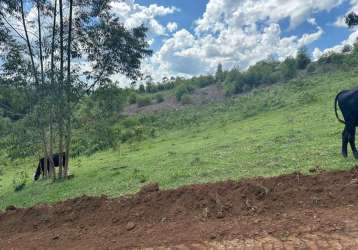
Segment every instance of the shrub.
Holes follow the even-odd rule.
[[[181,103],[184,105],[192,104],[193,103],[192,98],[189,94],[184,94],[181,99]]]
[[[181,101],[182,97],[186,94],[188,94],[192,93],[195,89],[193,86],[189,85],[181,85],[177,90],[175,94],[176,95],[176,99],[178,102]]]
[[[129,95],[129,99],[128,100],[129,104],[135,104],[137,101],[137,95],[133,93]]]
[[[131,139],[135,137],[135,131],[132,129],[124,129],[126,130],[122,130],[121,133],[121,141],[124,143],[131,140]]]
[[[163,95],[159,94],[156,94],[155,97],[156,102],[159,103],[163,102],[164,100],[164,99]]]
[[[206,87],[215,83],[215,80],[213,76],[209,75],[207,76],[201,76],[197,78],[197,82],[196,84],[201,88],[202,88]]]
[[[141,125],[141,124],[138,118],[136,117],[130,117],[126,118],[126,119],[122,121],[123,126],[126,128],[130,128]]]
[[[344,55],[342,54],[337,53],[333,51],[330,51],[324,54],[319,58],[318,63],[323,64],[342,64],[344,60]]]
[[[307,49],[304,47],[303,47],[299,49],[296,60],[297,68],[301,70],[306,69],[307,65],[312,61],[307,53]]]
[[[141,93],[145,93],[145,87],[142,83],[139,87],[139,92]]]
[[[228,97],[233,95],[236,94],[236,89],[235,84],[229,83],[231,84],[225,84],[224,86],[224,90],[225,96],[227,96]]]
[[[289,80],[297,76],[297,68],[296,61],[294,58],[290,57],[287,57],[280,65],[280,71],[281,71],[283,76],[285,80]]]
[[[316,71],[316,66],[315,65],[311,63],[311,64],[308,65],[307,70],[308,73],[312,73]]]
[[[142,107],[147,106],[151,104],[151,98],[147,96],[143,97],[137,97],[137,105],[138,107]]]

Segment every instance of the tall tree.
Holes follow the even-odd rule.
[[[301,70],[305,69],[307,66],[311,61],[311,60],[307,52],[307,48],[303,46],[304,47],[299,48],[298,52],[297,53],[296,61],[297,65],[297,68]]]
[[[0,0],[0,41],[3,49],[0,56],[4,63],[0,64],[0,78],[16,87],[17,83],[7,80],[11,74],[16,76],[26,89],[28,94],[32,97],[31,102],[34,107],[24,116],[34,118],[39,133],[43,139],[44,148],[43,153],[46,157],[53,152],[53,143],[57,138],[59,151],[70,155],[73,111],[74,107],[85,94],[99,86],[110,84],[113,74],[123,74],[129,78],[135,80],[142,75],[140,71],[142,59],[152,53],[146,38],[147,29],[143,25],[129,30],[119,21],[112,9],[112,0],[22,0],[18,1],[8,0]],[[66,178],[68,174],[69,163],[66,159],[64,171],[58,176]],[[32,14],[34,10],[37,15],[36,19]],[[49,20],[53,20],[52,25],[48,25]],[[59,12],[59,20],[56,16]]]
[[[225,78],[223,70],[223,67],[221,63],[219,63],[217,67],[217,72],[216,70],[215,78],[217,82],[223,82]]]

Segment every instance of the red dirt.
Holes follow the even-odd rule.
[[[10,208],[7,212],[0,214],[0,249],[126,249],[141,248],[156,249],[169,246],[173,249],[241,249],[245,247],[256,247],[265,248],[265,244],[271,249],[296,249],[291,246],[315,249],[335,249],[343,248],[347,245],[358,250],[358,166],[349,171],[329,172],[320,172],[316,175],[305,176],[300,173],[270,178],[258,178],[235,182],[231,181],[212,184],[186,186],[173,190],[161,190],[154,184],[145,187],[136,195],[114,199],[87,197],[86,196],[51,205],[42,205],[25,209]]]

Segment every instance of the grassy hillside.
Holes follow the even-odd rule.
[[[73,160],[71,171],[75,176],[73,180],[51,184],[45,181],[34,183],[29,180],[25,188],[19,192],[14,192],[12,182],[19,171],[25,170],[31,179],[37,160],[10,162],[0,177],[0,209],[4,209],[7,205],[28,206],[45,202],[52,202],[82,195],[108,195],[113,197],[137,191],[144,182],[158,182],[163,189],[193,183],[211,182],[230,179],[236,180],[253,176],[271,176],[298,171],[307,172],[311,168],[318,165],[326,169],[346,169],[357,163],[350,154],[349,159],[343,159],[340,155],[340,137],[342,126],[336,120],[333,109],[333,100],[337,92],[342,89],[358,87],[358,69],[347,72],[340,72],[315,75],[309,77],[255,90],[247,94],[229,100],[224,103],[211,104],[207,106],[190,106],[180,111],[168,111],[146,119],[146,126],[156,128],[155,137],[130,144],[123,144],[119,149],[98,153],[89,157],[80,157]]]

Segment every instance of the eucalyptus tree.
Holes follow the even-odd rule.
[[[141,77],[141,62],[143,58],[152,54],[146,36],[147,28],[142,25],[131,29],[126,28],[120,21],[112,7],[115,0],[0,0],[0,72],[2,81],[14,87],[26,88],[31,104],[30,110],[24,115],[24,119],[30,117],[42,140],[43,154],[51,160],[55,140],[58,144],[58,150],[67,154],[64,170],[60,167],[59,176],[67,179],[71,145],[73,110],[82,97],[99,86],[110,84],[113,75],[122,74],[133,80]],[[50,170],[54,168],[52,162]]]

